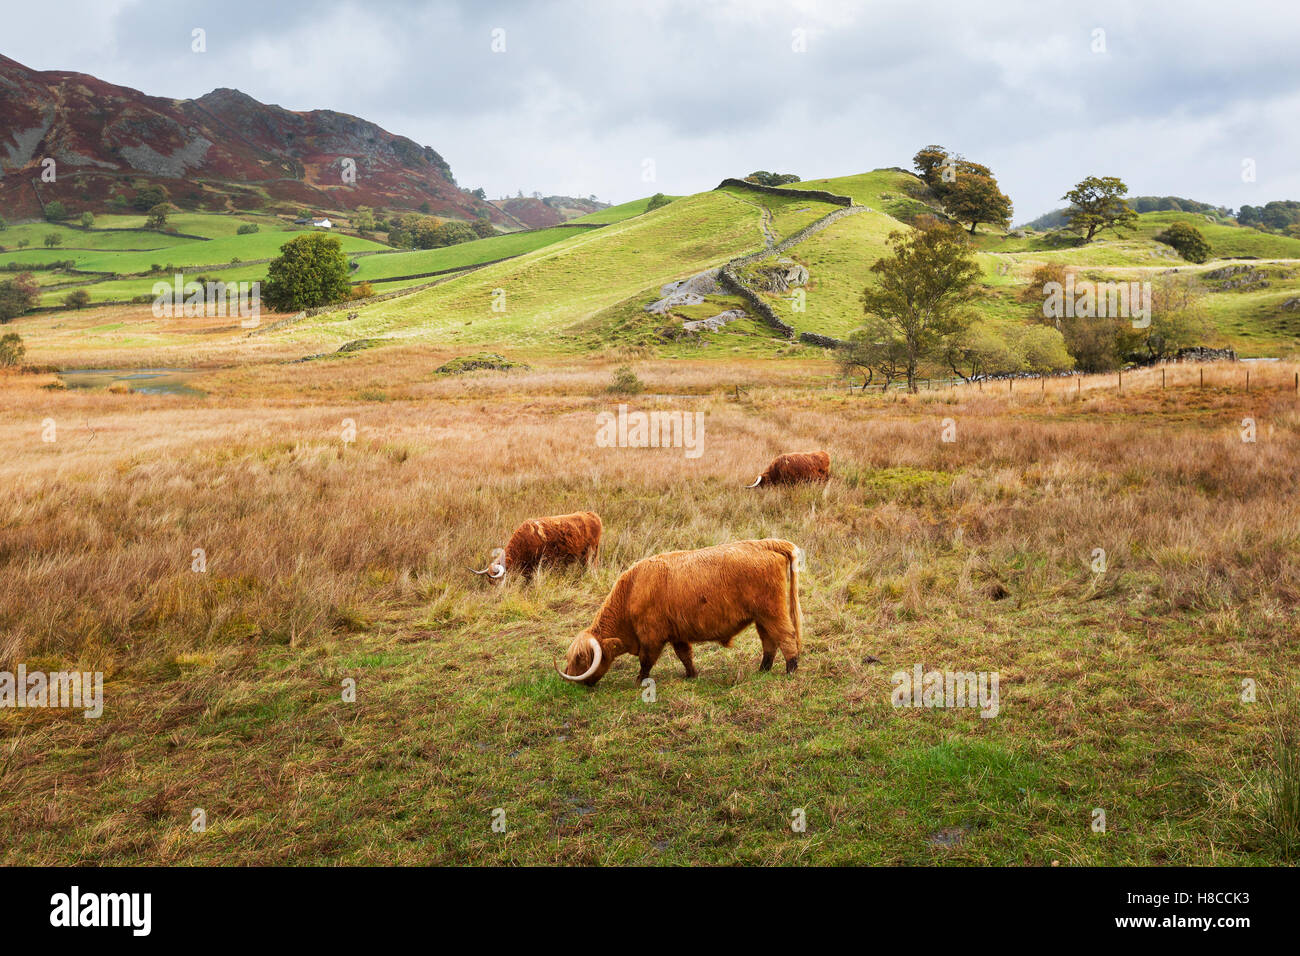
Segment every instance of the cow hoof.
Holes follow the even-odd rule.
[[[794,673],[798,667],[798,657],[790,658],[786,663],[786,673],[789,674]]]

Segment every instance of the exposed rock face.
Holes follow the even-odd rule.
[[[706,319],[683,322],[683,328],[687,331],[693,332],[712,331],[716,332],[731,322],[746,317],[747,313],[739,309],[728,310]]]
[[[42,204],[60,199],[68,209],[104,211],[111,194],[134,198],[136,186],[152,183],[166,188],[172,201],[184,208],[219,210],[265,204],[265,198],[241,184],[254,184],[270,198],[320,209],[354,208],[362,205],[417,209],[427,202],[430,213],[469,219],[483,215],[500,224],[512,222],[509,216],[458,187],[447,164],[437,152],[354,116],[326,110],[300,112],[264,104],[234,89],[219,89],[192,101],[150,96],[79,73],[33,70],[0,55],[0,208],[10,219],[41,215]],[[41,182],[41,161],[49,156],[57,161],[56,182]],[[344,180],[345,159],[355,164],[355,182]]]
[[[666,284],[660,290],[661,298],[645,307],[645,311],[655,314],[664,314],[678,306],[702,304],[706,296],[716,294],[719,290],[717,278],[718,270],[706,270],[687,279]]]

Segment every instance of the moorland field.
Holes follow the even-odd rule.
[[[0,667],[105,671],[105,713],[98,721],[52,709],[0,712],[0,861],[7,863],[790,863],[1197,864],[1286,862],[1296,850],[1276,819],[1278,763],[1295,750],[1288,690],[1299,661],[1299,318],[1279,306],[1300,294],[1300,240],[1181,214],[1145,213],[1129,234],[1062,249],[1037,236],[977,230],[983,314],[992,322],[1025,322],[1021,293],[1034,267],[1057,259],[1098,280],[1214,270],[1239,255],[1270,278],[1242,286],[1206,279],[1215,342],[1267,363],[1172,364],[1109,374],[953,384],[941,367],[921,392],[848,389],[830,353],[747,317],[701,337],[663,336],[664,318],[644,311],[664,285],[793,238],[839,206],[728,186],[645,211],[644,199],[558,227],[412,253],[345,236],[356,282],[411,275],[376,292],[439,283],[399,297],[296,318],[266,314],[254,335],[226,318],[157,318],[139,302],[168,263],[224,278],[258,278],[292,227],[272,216],[176,215],[185,236],[65,227],[61,248],[37,251],[49,224],[10,224],[0,244],[26,229],[33,247],[0,256],[4,263],[75,259],[58,278],[88,284],[89,309],[58,308],[68,287],[43,274],[43,310],[3,326],[23,335],[28,369],[0,371]],[[657,699],[647,703],[626,658],[593,690],[564,683],[552,666],[625,568],[645,555],[751,537],[789,537],[808,552],[802,588],[805,648],[797,675],[758,672],[758,638],[697,649],[695,681],[667,654],[656,667]],[[924,207],[899,170],[797,184],[851,197],[860,207],[783,252],[809,271],[805,312],[765,297],[797,331],[843,337],[860,324],[869,265]],[[591,508],[605,519],[601,565],[591,572],[550,568],[498,588],[471,574],[524,518]],[[914,667],[1000,673],[1001,712],[892,707],[891,674]],[[702,413],[704,450],[599,447],[595,415],[618,405]],[[62,387],[61,369],[187,368],[189,394]],[[828,450],[835,475],[827,487],[744,489],[776,453]],[[1152,238],[1179,215],[1198,220],[1218,257],[1189,266]],[[516,366],[451,375],[437,369],[475,352],[499,352]],[[723,289],[677,311],[677,323],[746,304]],[[610,392],[618,367],[631,365],[643,391]]]

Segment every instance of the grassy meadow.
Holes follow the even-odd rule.
[[[203,373],[194,398],[49,389],[53,375],[1,374],[0,667],[104,670],[105,710],[99,721],[57,710],[0,711],[0,859],[5,863],[795,863],[1198,864],[1282,862],[1267,816],[1272,707],[1297,668],[1300,420],[1291,363],[1256,368],[1249,393],[1237,364],[1183,369],[1112,376],[884,396],[844,392],[826,361],[637,361],[646,393],[624,398],[606,392],[618,357],[532,356],[533,370],[437,376],[446,347],[407,345],[296,365],[260,359]],[[763,535],[789,537],[808,551],[802,587],[805,645],[798,674],[759,673],[756,637],[697,650],[698,680],[687,681],[669,654],[655,667],[656,701],[645,702],[626,658],[593,690],[565,684],[551,667],[627,565],[650,553]],[[590,508],[606,523],[601,565],[594,573],[552,570],[496,588],[468,573],[525,517]],[[1000,714],[891,706],[891,673],[915,666],[1001,673]],[[618,404],[703,414],[703,450],[597,448],[595,414]],[[836,476],[825,489],[743,489],[778,451],[828,449]],[[1241,702],[1244,679],[1258,682],[1259,701]],[[1242,418],[1258,423],[1255,443],[1241,440]],[[1106,833],[1089,827],[1095,807],[1106,810]],[[206,812],[207,831],[191,832],[193,810]],[[955,422],[956,442],[941,441],[944,418]],[[789,825],[802,808],[806,833]]]
[[[750,316],[698,337],[670,335],[681,324],[747,305],[725,289],[662,316],[644,311],[664,286],[785,239],[838,207],[731,187],[681,198],[648,213],[645,198],[582,218],[602,228],[536,229],[418,253],[344,236],[356,282],[459,269],[428,290],[252,330],[230,317],[162,318],[117,300],[149,292],[151,264],[200,265],[226,281],[256,280],[292,229],[265,216],[258,234],[237,236],[237,218],[177,214],[179,237],[139,231],[140,217],[102,217],[94,230],[19,223],[0,233],[3,263],[75,259],[74,271],[39,274],[47,305],[89,277],[92,308],[33,312],[2,327],[24,337],[27,368],[0,371],[0,669],[104,671],[105,714],[0,708],[0,862],[8,864],[654,863],[677,864],[1269,864],[1293,861],[1294,845],[1273,821],[1278,725],[1294,726],[1300,592],[1300,395],[1300,246],[1251,229],[1203,223],[1217,258],[1193,267],[1152,239],[1172,214],[1146,214],[1132,233],[1073,248],[983,228],[976,233],[984,318],[1006,324],[1029,317],[1020,295],[1037,265],[1059,260],[1093,281],[1151,278],[1173,268],[1201,277],[1216,344],[1277,362],[1190,365],[885,394],[846,389],[829,352],[786,340]],[[699,679],[687,681],[671,654],[658,661],[653,701],[634,682],[636,662],[621,659],[594,690],[565,683],[552,668],[627,566],[651,553],[767,536],[793,539],[809,556],[801,582],[805,645],[798,674],[759,673],[756,635],[696,650]],[[783,253],[810,269],[803,312],[788,292],[765,298],[797,330],[844,337],[862,323],[860,295],[891,234],[928,209],[911,175],[890,169],[797,184],[848,196],[867,209],[840,219]],[[592,572],[553,569],[497,587],[471,574],[524,518],[590,509],[606,524],[600,566]],[[892,706],[892,674],[914,668],[999,673],[1000,712]],[[704,451],[599,447],[595,416],[618,406],[701,415]],[[828,450],[835,476],[826,488],[744,489],[778,452]],[[131,392],[129,371],[175,369],[187,394]],[[447,361],[490,350],[520,368],[443,375]],[[120,369],[109,388],[70,388],[53,369]],[[13,250],[12,237],[65,231],[63,248]],[[620,367],[631,366],[642,391],[611,392]]]

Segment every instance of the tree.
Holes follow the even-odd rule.
[[[946,212],[956,221],[970,224],[969,232],[974,235],[978,223],[991,223],[1005,228],[1009,227],[1013,207],[1010,198],[1001,192],[996,181],[984,166],[962,161],[956,165],[955,176],[952,182],[940,183],[942,188],[938,190]]]
[[[471,195],[475,198],[481,201],[486,201],[487,197],[485,190],[481,187],[477,187],[471,191]]]
[[[300,235],[281,246],[281,255],[268,265],[267,279],[262,288],[262,296],[268,307],[276,311],[294,311],[316,307],[347,299],[350,293],[349,268],[338,237],[320,232],[308,232]]]
[[[80,222],[84,228],[88,228],[92,227],[95,221],[95,218],[92,212],[86,211],[81,215]]]
[[[161,231],[166,227],[169,214],[173,211],[174,207],[169,202],[161,202],[150,208],[146,221],[146,227],[152,229]]]
[[[1087,177],[1061,198],[1072,203],[1065,213],[1069,229],[1083,233],[1085,242],[1091,241],[1097,232],[1107,229],[1117,230],[1136,222],[1138,215],[1123,198],[1128,193],[1128,187],[1118,177]]]
[[[652,211],[667,205],[671,202],[661,191],[653,195],[649,200],[646,207],[646,212]]]
[[[146,185],[138,190],[131,204],[138,212],[147,212],[160,203],[166,202],[169,198],[167,190],[160,186],[154,185]]]
[[[239,235],[247,235],[259,233],[260,229],[259,224],[246,222],[237,227],[236,234]]]
[[[1151,324],[1143,330],[1145,336],[1141,343],[1149,358],[1155,360],[1171,358],[1184,348],[1204,344],[1213,333],[1213,327],[1203,303],[1205,291],[1195,277],[1183,275],[1165,275],[1157,279],[1152,290]]]
[[[89,293],[83,289],[77,289],[68,293],[63,300],[66,307],[79,310],[89,305],[91,300]]]
[[[7,322],[31,309],[38,301],[40,289],[33,275],[29,271],[18,274],[14,279],[0,281],[0,322]]]
[[[887,388],[895,380],[906,375],[906,353],[901,339],[897,337],[884,321],[871,316],[864,327],[851,333],[846,344],[839,349],[837,359],[842,374],[847,377],[859,372],[864,373],[863,390],[871,384],[878,374],[883,380],[882,387]]]
[[[0,337],[0,367],[10,367],[20,364],[25,355],[25,346],[20,335],[10,332]]]
[[[44,210],[44,216],[47,221],[59,221],[67,218],[68,213],[62,203],[56,200],[45,205]]]
[[[951,338],[945,356],[946,362],[954,373],[968,382],[994,375],[1014,373],[1023,370],[1023,360],[1005,336],[985,322],[977,322]]]
[[[941,181],[941,169],[947,162],[950,154],[947,149],[939,145],[932,144],[919,150],[912,160],[921,179],[934,190]]]
[[[487,238],[497,235],[496,229],[488,218],[480,216],[473,222],[472,227],[475,233],[478,238]]]
[[[880,320],[884,331],[903,348],[905,375],[909,390],[915,391],[918,366],[922,361],[941,360],[949,339],[969,325],[971,318],[965,307],[978,293],[979,268],[960,229],[942,224],[908,233],[892,233],[888,239],[894,253],[877,261],[870,270],[878,277],[876,284],[867,288],[862,295],[864,311]]]
[[[457,220],[448,220],[438,228],[437,233],[439,246],[453,245],[479,238],[478,234],[471,224]]]
[[[375,228],[375,220],[372,209],[366,206],[359,206],[352,214],[351,221],[354,228],[360,233],[367,233],[371,231]]]
[[[1195,263],[1203,263],[1211,257],[1212,249],[1199,230],[1185,222],[1176,222],[1154,237],[1156,241],[1172,246],[1185,260]]]
[[[745,181],[767,186],[780,186],[800,182],[800,177],[794,174],[780,174],[759,170],[744,177]]]
[[[47,233],[43,238],[43,243],[48,248],[53,248],[62,244],[62,237],[60,233]]]
[[[20,238],[17,243],[17,247],[20,249],[24,249],[30,245],[30,239],[24,238]]]
[[[0,217],[0,233],[6,230],[8,225],[6,220],[2,217]]]

